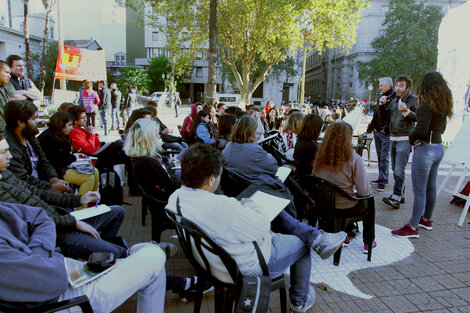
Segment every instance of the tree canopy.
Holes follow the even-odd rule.
[[[219,0],[217,4],[217,34],[218,52],[224,62],[231,70],[240,90],[243,104],[249,103],[252,93],[267,76],[271,67],[285,58],[287,50],[293,51],[309,41],[316,50],[336,47],[347,49],[355,43],[356,30],[362,9],[369,5],[367,0]],[[209,0],[145,0],[153,9],[153,13],[158,19],[164,17],[167,23],[161,23],[168,40],[167,48],[185,50],[180,47],[205,48],[207,37],[209,4]],[[138,9],[143,0],[126,0],[125,4]],[[185,44],[180,42],[186,37]],[[264,66],[258,67],[263,62]],[[262,62],[254,62],[258,59]]]
[[[358,62],[358,66],[359,78],[362,83],[368,84],[376,82],[379,78],[388,76],[394,78],[400,75],[409,75],[416,84],[422,75],[429,70],[435,70],[437,65],[437,55],[438,31],[443,15],[440,7],[433,5],[425,5],[424,1],[404,0],[390,0],[389,5],[389,10],[387,11],[383,25],[385,29],[383,33],[372,41],[371,45],[373,50],[377,57],[369,62]]]

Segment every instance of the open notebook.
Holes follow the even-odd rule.
[[[262,207],[271,221],[290,203],[290,200],[272,195],[258,190],[248,199],[250,199],[255,202],[258,206]]]
[[[95,206],[75,211],[70,213],[70,214],[76,218],[76,220],[83,220],[89,218],[109,212],[111,209],[106,205],[102,204],[102,205]]]

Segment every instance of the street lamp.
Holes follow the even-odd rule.
[[[371,85],[368,86],[369,93],[369,97],[368,104],[370,108],[371,106],[370,101],[371,93],[373,89],[373,86]]]

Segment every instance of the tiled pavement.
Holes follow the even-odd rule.
[[[333,280],[326,282],[330,286],[340,284],[347,293],[334,290],[324,291],[316,287],[317,297],[316,303],[309,312],[470,312],[470,224],[470,218],[466,218],[462,229],[456,225],[462,209],[448,203],[452,196],[443,191],[437,201],[432,232],[421,230],[419,239],[391,239],[385,230],[372,257],[373,261],[371,267],[354,270],[347,275],[352,284],[364,294],[372,296],[371,300],[348,294],[353,293],[346,284],[348,279],[334,281],[335,268],[329,276],[325,268],[331,264],[320,264],[317,258],[313,257],[312,270]],[[376,224],[392,229],[402,226],[410,218],[413,198],[409,164],[407,168],[406,191],[406,203],[398,210],[391,210],[382,201],[382,197],[389,196],[392,189],[393,177],[385,192],[374,192],[376,196]],[[141,226],[140,198],[127,196],[126,217],[120,232],[130,244],[150,240],[150,215],[146,219],[146,226]],[[168,260],[166,265],[167,273],[186,276],[194,272],[180,250],[175,258]],[[165,313],[192,313],[193,305],[179,302],[178,297],[170,291],[166,293],[165,306]],[[341,263],[337,270],[339,272],[364,260],[366,256],[356,251],[352,243],[350,247],[344,248]],[[177,123],[181,124],[184,114],[176,120],[171,112],[158,112],[164,123],[175,130]],[[201,312],[214,312],[213,303],[213,293],[208,293],[203,302]],[[114,312],[135,312],[135,299],[130,299]],[[272,293],[271,299],[270,312],[280,312],[278,293]],[[370,180],[377,179],[377,163],[372,163],[368,170]],[[178,243],[173,231],[166,231],[163,236],[163,240]],[[401,259],[391,264],[378,266],[378,259],[387,258],[387,253],[392,260]],[[402,253],[408,246],[415,249],[409,256],[399,259],[396,254]],[[451,186],[456,183],[458,177],[452,177],[447,185]],[[440,169],[444,173],[448,166],[443,163]],[[348,252],[357,254],[357,259],[352,256],[347,256]],[[360,249],[360,242],[356,242],[357,251]],[[438,185],[444,176],[440,175],[438,179]],[[371,160],[376,160],[374,152]],[[377,259],[374,264],[374,253]],[[190,110],[186,107],[183,112]]]

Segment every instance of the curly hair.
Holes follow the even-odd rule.
[[[422,76],[419,83],[417,97],[418,95],[418,105],[419,107],[419,102],[423,102],[431,108],[435,112],[439,114],[443,114],[450,118],[453,114],[452,110],[453,106],[453,100],[452,93],[447,83],[439,72],[435,71],[429,71]]]
[[[233,129],[231,137],[231,142],[242,143],[249,143],[253,142],[252,138],[255,136],[258,125],[256,120],[250,116],[242,116],[236,123]]]
[[[351,141],[353,130],[349,124],[344,122],[338,122],[330,125],[326,132],[322,142],[316,154],[314,165],[314,172],[315,172],[324,167],[328,167],[335,171],[340,171],[345,163],[352,157],[353,149]]]
[[[284,132],[290,131],[296,134],[300,132],[304,118],[304,115],[300,112],[293,112],[289,117],[283,129]]]

